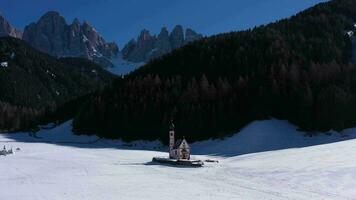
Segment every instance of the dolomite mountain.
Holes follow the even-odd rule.
[[[175,49],[179,48],[189,43],[202,38],[203,36],[197,33],[193,30],[189,28],[184,31],[183,27],[180,25],[176,25],[170,34],[166,27],[163,27],[158,35],[151,35],[149,31],[145,29],[141,31],[141,33],[137,39],[138,40],[131,40],[122,50],[122,54],[124,59],[134,62],[147,62],[153,59],[161,56],[170,52]]]
[[[66,20],[57,12],[51,11],[42,16],[37,23],[32,23],[24,28],[23,39],[36,49],[56,57],[83,57],[96,62],[105,66],[111,65],[109,59],[115,56],[119,53],[119,49],[116,43],[107,43],[100,35],[93,26],[86,22],[82,23],[77,19],[74,20],[72,24],[67,24]]]
[[[22,34],[21,31],[18,30],[11,26],[11,24],[0,14],[0,37],[9,36],[17,38],[22,38]]]

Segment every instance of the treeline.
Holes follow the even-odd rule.
[[[30,127],[34,127],[34,125],[40,121],[40,117],[43,116],[44,112],[43,110],[39,110],[25,107],[18,106],[14,106],[8,103],[0,102],[0,127],[1,127],[0,131],[13,131],[22,129],[24,127],[28,128]]]
[[[87,101],[83,106],[74,121],[74,128],[78,133],[99,134],[106,137],[130,140],[137,139],[160,139],[166,142],[168,121],[173,118],[179,134],[184,135],[191,141],[223,136],[232,133],[253,120],[275,117],[289,120],[303,129],[312,131],[334,129],[339,130],[356,125],[356,107],[355,103],[356,85],[356,75],[354,67],[350,63],[352,48],[351,40],[344,32],[353,28],[353,24],[356,20],[356,0],[335,0],[326,3],[322,3],[291,18],[245,31],[223,34],[203,39],[153,61],[123,79],[118,79],[111,87]]]
[[[220,137],[237,130],[252,120],[265,119],[272,117],[287,119],[307,130],[327,130],[331,128],[339,130],[355,125],[356,121],[355,115],[356,109],[355,87],[349,87],[356,86],[356,72],[352,65],[341,66],[335,63],[324,65],[312,64],[312,70],[307,72],[295,66],[289,67],[274,68],[267,79],[258,83],[254,76],[238,77],[234,79],[221,78],[209,80],[204,74],[199,78],[186,79],[181,76],[169,77],[164,78],[157,75],[150,75],[139,77],[124,82],[112,93],[105,93],[92,99],[84,106],[75,119],[74,127],[77,131],[79,126],[82,133],[97,133],[102,136],[112,138],[120,137],[126,140],[143,139],[153,140],[158,139],[165,141],[167,137],[167,125],[171,119],[175,120],[178,134],[187,136],[190,140],[194,141],[214,137]]]

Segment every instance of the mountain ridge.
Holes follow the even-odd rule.
[[[32,47],[56,57],[82,57],[96,62],[100,64],[103,59],[107,59],[108,60],[118,55],[119,51],[118,47],[115,42],[107,43],[103,38],[95,29],[95,28],[85,21],[82,24],[76,17],[71,24],[67,24],[66,20],[56,11],[49,11],[42,16],[37,22],[32,23],[25,27],[23,35],[23,40],[29,43]]]
[[[167,54],[174,50],[179,48],[189,43],[203,38],[203,35],[199,34],[190,28],[187,28],[184,34],[184,28],[180,25],[176,25],[170,33],[167,28],[163,27],[158,35],[151,35],[148,29],[143,29],[137,39],[133,39],[126,44],[122,50],[123,57],[128,60],[134,62],[149,62],[149,61]]]
[[[3,17],[1,13],[0,14],[0,37],[9,36],[21,39],[22,37],[22,32],[16,29]]]

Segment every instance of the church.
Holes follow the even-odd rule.
[[[175,141],[175,127],[173,123],[173,121],[171,121],[169,133],[169,157],[170,159],[183,160],[190,160],[190,147],[184,136],[183,139],[177,139],[179,140]]]

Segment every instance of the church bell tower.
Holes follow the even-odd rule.
[[[174,120],[171,120],[169,134],[169,157],[172,158],[175,156],[173,155],[174,153],[173,151],[175,143],[175,127],[173,121]]]

